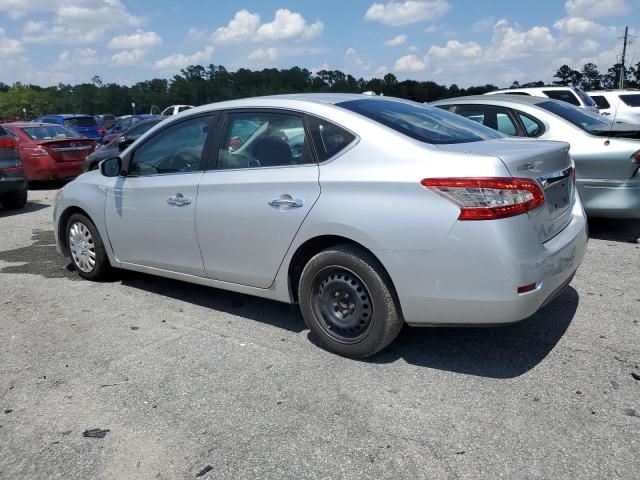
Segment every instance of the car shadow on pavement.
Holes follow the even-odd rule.
[[[219,289],[130,271],[118,271],[123,286],[132,287],[162,296],[171,298],[209,309],[234,315],[267,324],[296,333],[306,330],[306,326],[296,306],[261,298]]]
[[[589,238],[629,243],[640,243],[640,219],[619,219],[597,218],[589,218]]]
[[[568,287],[558,298],[527,320],[510,326],[477,328],[473,327],[457,328],[450,327],[436,328],[415,328],[405,327],[396,341],[377,355],[365,361],[376,363],[389,363],[401,359],[412,365],[478,376],[494,378],[513,378],[524,374],[540,363],[551,351],[562,337],[573,319],[578,305],[579,295],[575,289]]]
[[[50,205],[40,203],[36,202],[28,202],[25,208],[8,210],[0,207],[0,218],[25,214],[35,212],[42,209],[49,207]]]

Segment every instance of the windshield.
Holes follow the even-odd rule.
[[[134,127],[129,130],[126,135],[127,135],[128,140],[135,140],[145,133],[162,120],[160,119],[153,121],[148,121],[141,123]]]
[[[64,119],[64,125],[71,128],[82,127],[92,127],[97,126],[96,120],[92,117],[76,117],[72,118]]]
[[[609,130],[611,126],[611,122],[607,120],[603,117],[596,113],[570,105],[566,103],[547,101],[536,105],[556,115],[557,115],[583,130],[587,132]]]
[[[337,103],[338,106],[362,115],[416,140],[432,144],[445,144],[464,143],[503,138],[503,134],[470,120],[444,110],[419,104],[409,103],[400,101],[376,99],[363,99]]]
[[[48,126],[30,127],[21,128],[31,139],[36,140],[66,139],[84,138],[81,135],[65,127],[52,125]]]

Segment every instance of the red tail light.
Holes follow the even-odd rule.
[[[40,146],[36,146],[34,147],[24,147],[24,151],[25,155],[32,156],[32,157],[45,156],[49,155],[49,153],[45,147]]]
[[[519,215],[535,209],[544,203],[544,195],[541,189],[535,181],[523,178],[497,177],[482,177],[478,178],[431,178],[422,180],[421,185],[437,193],[458,206],[461,210],[458,220],[476,220],[499,219]]]
[[[99,127],[97,130],[98,134],[103,135],[104,135],[104,133],[108,130],[104,127]]]
[[[640,163],[640,150],[633,154],[631,158],[632,162],[636,163]]]

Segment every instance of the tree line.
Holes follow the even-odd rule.
[[[0,82],[0,117],[21,117],[31,118],[48,113],[85,113],[89,114],[112,113],[116,115],[131,114],[133,102],[137,113],[157,113],[167,106],[177,104],[199,105],[214,102],[254,96],[289,93],[326,92],[359,93],[366,91],[423,102],[459,96],[482,94],[499,88],[491,84],[460,88],[456,83],[448,86],[438,84],[432,81],[400,80],[390,72],[382,78],[365,79],[353,77],[338,70],[321,70],[314,74],[307,69],[296,67],[285,69],[272,68],[255,71],[243,68],[229,72],[224,66],[211,64],[206,67],[199,65],[188,66],[170,79],[155,78],[129,86],[103,82],[99,76],[92,77],[91,82],[74,85],[61,83],[55,86],[45,87],[17,82],[10,86]],[[614,65],[605,73],[600,73],[596,65],[589,63],[577,71],[566,64],[560,67],[555,76],[554,85],[568,85],[579,86],[587,90],[616,87],[619,81],[620,65]],[[631,88],[640,88],[640,62],[635,66],[625,70],[626,85]],[[515,81],[511,87],[545,86],[543,81],[520,84]]]

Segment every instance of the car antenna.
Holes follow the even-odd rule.
[[[604,145],[608,146],[610,142],[610,138],[612,134],[612,131],[615,125],[615,121],[617,116],[618,111],[621,101],[619,97],[618,96],[616,107],[614,113],[613,119],[612,119],[607,138]]]

